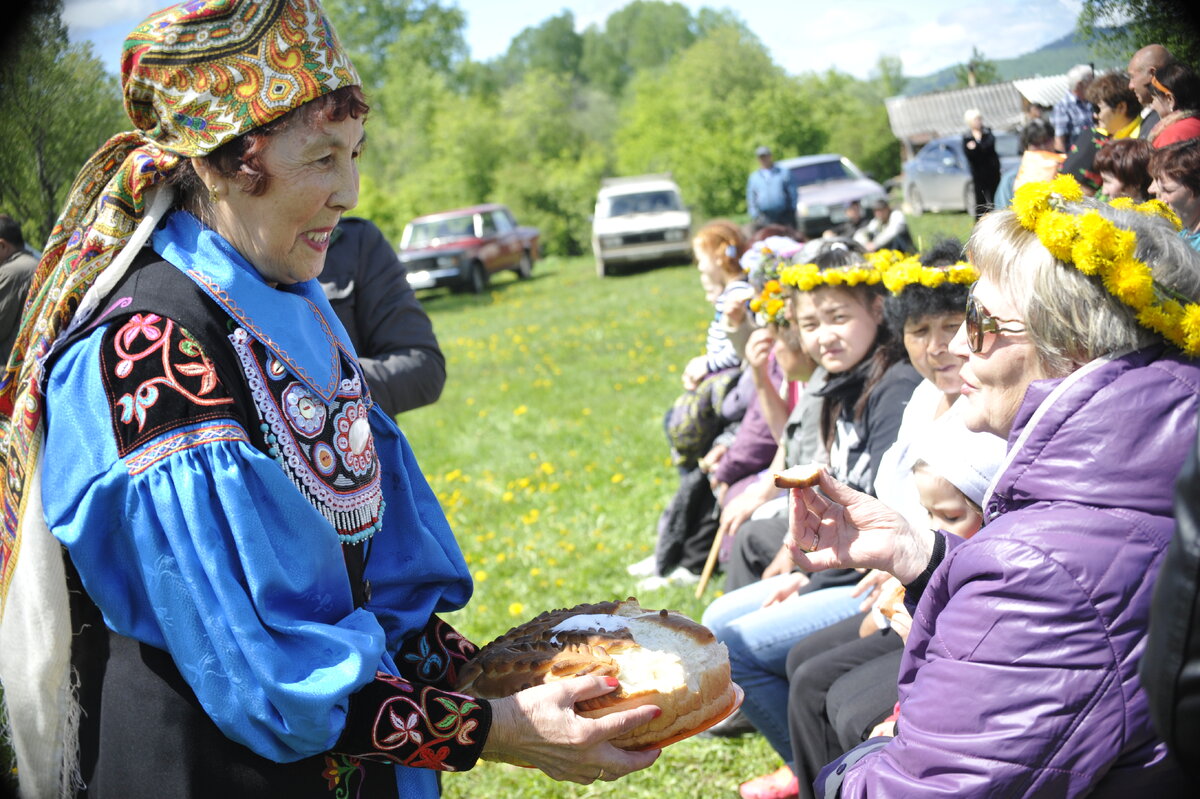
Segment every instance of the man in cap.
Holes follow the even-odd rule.
[[[795,228],[797,196],[796,189],[788,172],[775,165],[770,148],[765,146],[759,146],[755,153],[761,166],[749,176],[747,187],[747,209],[753,225],[756,230],[773,223]]]

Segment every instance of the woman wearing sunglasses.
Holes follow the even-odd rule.
[[[789,539],[798,566],[814,570],[850,566],[883,568],[904,582],[914,621],[899,676],[900,720],[895,738],[873,739],[825,767],[815,782],[817,796],[973,796],[1181,795],[1180,774],[1153,730],[1136,672],[1144,645],[1154,579],[1173,529],[1172,486],[1194,434],[1200,393],[1200,259],[1177,235],[1177,220],[1159,203],[1110,205],[1083,199],[1079,185],[1067,177],[1019,189],[1012,210],[995,212],[978,223],[967,250],[980,275],[968,300],[966,321],[950,347],[959,355],[967,427],[1008,437],[1009,452],[984,501],[985,527],[969,541],[913,527],[883,503],[822,475],[822,496],[810,488],[795,491]]]

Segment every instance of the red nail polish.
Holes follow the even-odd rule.
[[[662,708],[656,706],[652,719],[660,717],[663,713]]]
[[[619,680],[614,677],[609,676],[604,678],[608,686],[614,688],[619,686]]]

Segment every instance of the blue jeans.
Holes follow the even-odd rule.
[[[714,600],[704,612],[702,622],[728,647],[733,680],[746,692],[742,710],[785,762],[791,764],[792,754],[787,715],[789,685],[785,666],[788,653],[795,643],[816,631],[853,615],[862,601],[862,597],[852,597],[853,586],[834,586],[791,597],[786,601],[762,608],[763,600],[777,590],[780,581],[790,579],[789,575],[780,575],[742,587]]]

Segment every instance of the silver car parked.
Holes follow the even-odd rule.
[[[918,215],[927,211],[970,211],[974,203],[974,185],[963,147],[961,134],[934,139],[924,146],[913,159],[905,163],[903,170],[904,197],[911,214]],[[1002,173],[1020,164],[1017,134],[997,132],[995,136],[997,153],[1000,158]]]

